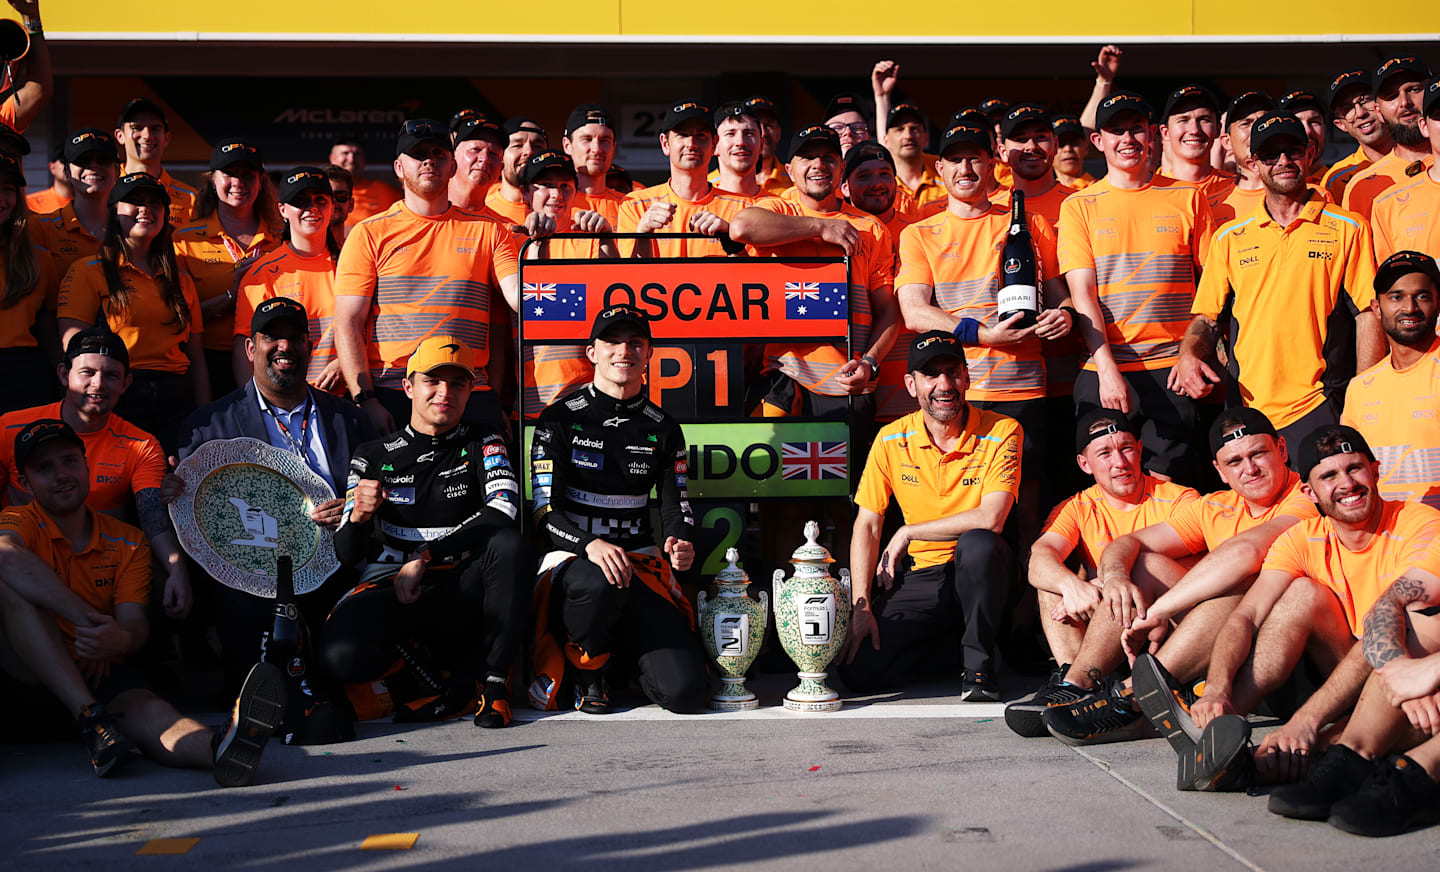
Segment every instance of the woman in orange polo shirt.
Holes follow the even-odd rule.
[[[130,350],[132,382],[114,412],[157,438],[168,455],[175,451],[179,425],[190,411],[211,400],[202,339],[203,318],[193,282],[177,263],[169,220],[169,196],[157,179],[143,172],[123,175],[109,195],[110,216],[98,256],[77,260],[66,274],[59,291],[58,322],[64,342],[102,316]]]
[[[309,322],[309,338],[312,349],[306,379],[315,388],[342,396],[347,388],[338,360],[333,334],[335,264],[340,250],[329,230],[334,206],[331,183],[325,170],[311,166],[300,166],[281,176],[279,187],[280,213],[284,222],[283,245],[258,257],[239,279],[234,323],[233,372],[236,383],[246,383],[254,374],[245,349],[245,340],[251,335],[251,321],[256,307],[266,299],[283,296],[295,300],[305,308]]]
[[[0,152],[0,368],[5,374],[6,388],[0,395],[0,414],[52,402],[59,393],[53,365],[41,348],[40,339],[50,348],[57,344],[54,318],[56,283],[51,259],[46,251],[33,245],[28,228],[30,215],[21,192],[24,182],[23,170],[12,156]]]
[[[204,340],[212,396],[222,396],[235,388],[231,362],[232,342],[237,296],[236,281],[257,256],[268,252],[279,244],[280,219],[273,185],[265,173],[260,148],[243,139],[231,138],[218,141],[211,156],[208,175],[200,188],[193,220],[175,230],[175,248],[183,269],[192,277],[200,300],[205,325]]]

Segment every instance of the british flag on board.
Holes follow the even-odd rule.
[[[828,479],[844,479],[847,475],[847,444],[842,441],[830,442],[782,442],[782,479],[794,479],[813,480]]]

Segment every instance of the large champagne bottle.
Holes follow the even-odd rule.
[[[295,600],[292,560],[288,555],[279,555],[277,559],[276,594],[273,625],[265,646],[264,659],[280,667],[289,678],[302,678],[306,672],[305,627]]]
[[[998,318],[1001,323],[1019,312],[1023,316],[1012,326],[1018,328],[1029,327],[1035,323],[1040,309],[1040,298],[1033,244],[1026,219],[1023,192],[1012,191],[1012,211],[1009,228],[1000,256],[1000,285],[997,297]]]

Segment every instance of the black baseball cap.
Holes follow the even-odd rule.
[[[396,156],[408,154],[424,143],[435,143],[451,149],[453,145],[449,129],[437,120],[422,118],[408,120],[403,123],[396,143]]]
[[[266,332],[270,326],[278,322],[288,321],[299,328],[304,334],[309,332],[309,319],[305,309],[299,302],[284,296],[267,299],[256,306],[252,317],[250,333],[252,337],[258,333]]]
[[[1159,119],[1161,123],[1168,124],[1169,118],[1181,111],[1201,107],[1209,108],[1219,114],[1219,100],[1207,89],[1197,84],[1186,84],[1170,92],[1166,99]]]
[[[984,127],[990,123],[988,117],[981,111],[973,107],[965,107],[953,113],[945,129],[963,124],[973,126]]]
[[[639,309],[629,304],[619,304],[601,311],[594,320],[590,334],[591,341],[601,338],[614,327],[621,324],[633,325],[638,333],[649,340],[652,336],[649,318]]]
[[[68,365],[81,355],[96,354],[117,360],[128,370],[131,363],[128,348],[120,337],[112,331],[102,315],[97,323],[74,334],[65,347],[64,362]]]
[[[728,118],[734,118],[745,117],[750,118],[758,124],[759,120],[758,115],[746,103],[738,101],[732,101],[723,104],[716,109],[713,121],[716,127],[719,127],[720,122]]]
[[[55,443],[74,445],[84,452],[85,444],[72,428],[62,420],[54,419],[38,419],[24,426],[15,437],[14,452],[17,470],[23,471],[36,451],[44,445]]]
[[[591,124],[597,124],[610,128],[613,132],[616,127],[606,109],[599,103],[590,102],[579,105],[572,109],[567,119],[564,130],[564,137],[570,137],[578,128]]]
[[[1429,277],[1436,287],[1440,289],[1440,271],[1434,258],[1427,254],[1411,250],[1401,250],[1390,255],[1377,268],[1373,284],[1377,295],[1388,290],[1403,276],[1419,272]]]
[[[667,109],[662,122],[661,132],[667,132],[690,120],[701,120],[708,124],[713,125],[712,110],[705,104],[692,100],[681,100],[673,104]]]
[[[1084,136],[1085,130],[1078,116],[1067,114],[1052,116],[1052,128],[1057,138],[1067,135],[1072,135]]]
[[[768,114],[778,121],[780,117],[774,102],[770,98],[760,95],[755,95],[745,100],[744,104],[748,110],[753,114]]]
[[[983,112],[992,123],[1000,120],[1003,114],[1007,112],[1011,105],[1008,101],[999,97],[992,97],[981,101],[978,107],[979,111]]]
[[[168,210],[171,200],[169,194],[163,185],[155,177],[143,172],[137,172],[122,175],[108,196],[108,204],[112,207],[117,203],[129,201],[131,197],[143,191],[153,192],[163,200]]]
[[[237,164],[247,164],[260,172],[264,172],[262,152],[258,146],[243,138],[226,138],[217,143],[213,149],[208,170],[224,170]]]
[[[1136,422],[1124,413],[1117,410],[1102,408],[1094,408],[1085,412],[1077,419],[1075,433],[1075,449],[1077,454],[1082,453],[1091,442],[1104,436],[1122,432],[1127,433],[1140,440],[1140,429]]]
[[[1382,89],[1386,80],[1392,76],[1404,73],[1410,73],[1423,80],[1431,79],[1432,73],[1427,64],[1413,56],[1398,56],[1387,59],[1376,70],[1373,77],[1373,86],[1377,92]]]
[[[506,137],[500,125],[482,115],[478,115],[461,121],[452,130],[453,145],[458,147],[461,142],[476,140],[488,140],[503,148],[506,144]]]
[[[993,157],[994,149],[989,130],[985,127],[961,123],[953,126],[944,133],[938,151],[938,155],[943,158],[952,147],[962,144],[972,144],[982,149]]]
[[[1349,426],[1335,424],[1321,426],[1304,437],[1299,447],[1299,470],[1302,480],[1308,480],[1310,474],[1316,466],[1326,458],[1340,454],[1355,452],[1361,453],[1373,462],[1375,457],[1368,443],[1360,433]],[[1320,443],[1331,443],[1324,446]]]
[[[506,121],[503,128],[507,137],[517,133],[524,132],[537,134],[548,140],[548,135],[539,122],[532,118],[525,116],[519,116]]]
[[[1226,112],[1226,121],[1227,127],[1257,111],[1273,112],[1276,108],[1276,104],[1269,94],[1258,90],[1248,90],[1235,97],[1228,105]]]
[[[1270,112],[1256,120],[1251,129],[1250,152],[1257,155],[1272,141],[1280,138],[1289,137],[1295,139],[1300,145],[1307,145],[1309,141],[1303,123],[1294,115],[1287,112]]]
[[[965,363],[964,347],[960,340],[950,332],[935,330],[915,336],[907,353],[907,371],[912,372],[921,370],[937,358],[944,357],[955,357]]]
[[[892,107],[887,114],[886,126],[887,130],[895,128],[900,123],[901,119],[908,116],[918,121],[922,126],[928,124],[927,115],[914,103],[902,102]]]
[[[290,204],[301,194],[307,192],[322,194],[329,197],[333,194],[329,179],[324,170],[313,166],[298,166],[282,177],[276,193],[280,203]]]
[[[1426,86],[1422,101],[1422,115],[1429,118],[1440,105],[1440,77],[1430,79]]]
[[[842,179],[848,180],[851,174],[863,164],[873,160],[882,160],[895,170],[895,161],[889,150],[875,140],[865,140],[853,146],[845,157]]]
[[[866,103],[858,94],[851,92],[842,92],[833,96],[827,104],[822,118],[826,122],[835,117],[846,112],[854,111],[862,115],[862,118],[866,116]]]
[[[23,156],[31,153],[32,147],[26,138],[7,124],[0,120],[0,151],[10,152]]]
[[[110,158],[112,162],[118,162],[118,152],[116,139],[109,133],[94,127],[85,127],[72,132],[64,141],[63,159],[67,163],[76,164],[87,155],[97,153]]]
[[[152,114],[160,118],[161,122],[168,129],[168,119],[164,109],[155,101],[144,96],[131,99],[121,111],[117,121],[117,127],[122,127],[127,122],[132,120],[136,115],[145,114]]]
[[[573,182],[578,178],[572,161],[570,157],[558,151],[552,150],[547,150],[531,157],[524,167],[522,174],[522,184],[531,185],[541,174],[551,170],[560,170],[566,172]]]
[[[1277,108],[1282,111],[1296,113],[1307,109],[1323,113],[1324,109],[1318,96],[1310,91],[1297,89],[1282,95],[1277,102]]]
[[[1096,130],[1103,129],[1117,116],[1128,112],[1137,113],[1149,121],[1153,114],[1152,109],[1144,97],[1134,91],[1120,90],[1113,93],[1099,104],[1096,113]]]
[[[461,127],[464,123],[473,119],[482,118],[487,117],[484,113],[477,109],[471,108],[463,108],[454,113],[451,117],[448,125],[452,135],[458,132]]]
[[[10,154],[0,152],[0,176],[8,177],[17,186],[24,187],[26,182],[23,169],[18,161]]]
[[[1228,443],[1253,435],[1265,435],[1275,438],[1279,435],[1269,418],[1257,409],[1249,407],[1234,407],[1223,410],[1211,425],[1208,432],[1210,451],[1213,458]]]
[[[1355,87],[1363,88],[1369,94],[1372,90],[1371,72],[1361,67],[1341,72],[1329,82],[1328,91],[1329,107],[1333,114],[1335,104],[1341,93]]]
[[[811,125],[797,132],[792,138],[790,150],[791,158],[805,146],[813,142],[822,142],[834,150],[837,155],[842,151],[839,136],[835,131],[822,125]]]
[[[1045,125],[1047,129],[1053,129],[1051,120],[1047,110],[1043,105],[1036,103],[1021,103],[1010,107],[1001,120],[1000,124],[1002,138],[1010,138],[1016,129],[1024,125],[1037,122]]]

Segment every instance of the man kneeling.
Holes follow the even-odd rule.
[[[218,734],[180,713],[146,687],[139,671],[122,660],[142,648],[150,632],[147,619],[151,564],[150,549],[139,529],[86,508],[90,479],[82,440],[65,422],[44,418],[25,426],[16,437],[16,468],[35,501],[0,513],[0,609],[3,613],[0,660],[4,673],[24,686],[43,686],[76,721],[88,746],[96,775],[106,776],[127,762],[137,748],[164,765],[210,769],[221,786],[243,786],[253,781],[262,749],[284,716],[284,680],[279,668],[265,662],[254,666],[243,684],[228,727]],[[6,694],[16,711],[35,711]],[[48,698],[39,706],[42,711],[55,708]]]

